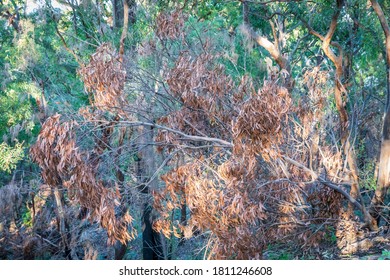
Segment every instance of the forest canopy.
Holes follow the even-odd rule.
[[[284,0],[223,1],[219,0],[0,0],[0,259],[325,259],[338,259],[352,257],[384,259],[390,256],[389,208],[390,160],[390,2],[377,0],[288,1]]]

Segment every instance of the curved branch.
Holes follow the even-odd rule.
[[[297,15],[301,21],[306,27],[310,33],[318,38],[322,41],[322,48],[325,53],[329,59],[333,62],[337,69],[338,65],[342,65],[342,53],[343,53],[341,45],[336,42],[333,42],[332,39],[337,27],[338,18],[339,18],[341,10],[344,4],[344,0],[337,0],[337,9],[332,17],[327,34],[324,36],[312,28],[310,24],[306,21],[299,15]],[[337,57],[330,47],[331,46],[335,47],[339,50],[339,54]]]
[[[314,170],[308,168],[302,164],[286,156],[283,156],[284,159],[291,164],[292,164],[303,170],[311,175],[313,180],[316,180],[321,183],[338,192],[341,194],[351,203],[358,209],[362,211],[364,210],[362,205],[355,199],[345,190],[342,187],[327,180],[318,175]]]
[[[290,75],[290,66],[288,60],[284,57],[282,55],[279,50],[279,47],[274,43],[270,41],[265,37],[258,34],[250,27],[246,24],[241,25],[241,31],[250,38],[251,38],[256,41],[258,45],[259,45],[265,49],[269,52],[271,56],[281,68],[281,69],[285,69]]]
[[[178,130],[154,123],[145,122],[139,121],[123,121],[121,120],[117,122],[119,123],[126,124],[130,126],[145,126],[154,127],[163,130],[171,132],[181,136],[189,140],[196,141],[201,141],[212,142],[217,143],[224,147],[233,148],[233,143],[217,138],[203,136],[191,135],[185,133]]]
[[[338,19],[342,8],[344,4],[344,0],[337,0],[337,8],[336,12],[332,17],[328,32],[325,37],[323,42],[329,44],[336,30],[337,26]]]
[[[383,11],[381,7],[377,1],[375,0],[370,0],[373,8],[377,15],[381,25],[386,37],[390,37],[390,28]]]

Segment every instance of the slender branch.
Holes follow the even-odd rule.
[[[332,41],[332,38],[336,29],[337,25],[338,17],[339,17],[342,6],[338,7],[340,2],[342,5],[342,1],[337,1],[338,4],[336,13],[332,16],[332,18],[329,29],[326,35],[324,36],[312,28],[312,26],[305,20],[301,17],[302,16],[297,15],[301,21],[306,27],[308,29],[309,33],[315,36],[320,39],[323,43],[322,48],[325,53],[334,64],[336,65],[340,64],[340,60],[342,56],[342,52],[343,52],[341,45],[339,43]],[[339,52],[339,56],[336,56],[329,46],[332,46],[337,48]]]
[[[64,47],[75,59],[79,65],[83,65],[83,64],[80,59],[73,50],[71,50],[66,42],[66,41],[60,32],[58,28],[57,21],[53,11],[52,8],[51,4],[47,1],[46,0],[46,4],[50,12],[51,16],[53,20],[56,33],[59,37],[62,42]]]
[[[256,33],[251,27],[244,23],[241,27],[241,31],[250,38],[251,38],[256,41],[258,45],[259,45],[268,51],[272,57],[282,69],[286,69],[290,74],[290,67],[288,62],[287,59],[282,56],[280,52],[278,47],[267,38]],[[276,39],[277,41],[277,37],[276,35]]]
[[[325,37],[324,39],[324,43],[328,45],[329,45],[334,34],[336,30],[337,26],[338,19],[342,8],[344,4],[344,0],[337,0],[337,9],[332,18],[329,28],[328,32]]]
[[[272,30],[274,41],[273,46],[274,44],[275,49],[280,53],[279,44],[279,36],[278,36],[276,28],[274,23],[271,19],[269,22]]]
[[[313,180],[316,180],[321,183],[338,192],[341,194],[358,209],[362,211],[363,211],[363,207],[357,200],[350,196],[346,190],[345,190],[340,186],[328,181],[317,174],[314,170],[310,169],[298,162],[286,156],[283,156],[284,159],[291,164],[292,164],[300,168],[311,175]]]
[[[55,244],[49,240],[45,238],[44,238],[40,235],[36,233],[35,234],[35,235],[52,246],[58,248],[60,248],[58,244]]]
[[[377,15],[381,25],[386,37],[390,37],[390,28],[383,11],[381,7],[377,1],[375,0],[370,0],[373,8]]]
[[[182,149],[179,149],[170,154],[162,163],[157,169],[152,176],[148,181],[148,182],[137,185],[136,187],[138,190],[141,186],[143,191],[144,188],[150,187],[149,186],[156,178],[159,174],[160,172],[173,157],[173,156],[177,154],[177,153],[182,151]]]
[[[122,120],[118,122],[124,124],[126,124],[132,126],[145,126],[154,127],[159,129],[168,131],[179,135],[189,140],[196,141],[201,141],[212,142],[217,143],[225,147],[232,148],[234,147],[233,143],[217,138],[203,136],[189,135],[185,133],[178,130],[154,123],[145,122],[139,121],[122,121]]]
[[[124,21],[123,28],[120,41],[119,58],[120,62],[123,62],[124,48],[124,42],[127,36],[129,19],[129,7],[128,2],[127,0],[123,0],[124,8]]]

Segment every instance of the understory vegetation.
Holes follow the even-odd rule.
[[[382,259],[390,259],[389,202],[387,194],[390,183],[390,6],[389,1],[371,0],[294,1],[148,0],[0,0],[0,259]]]

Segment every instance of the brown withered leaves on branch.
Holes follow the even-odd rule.
[[[161,178],[166,184],[164,191],[154,193],[155,207],[160,214],[160,218],[155,224],[155,229],[168,236],[182,232],[187,239],[194,230],[211,231],[214,242],[211,258],[222,259],[232,257],[240,259],[260,259],[268,241],[295,230],[293,223],[294,219],[302,217],[302,212],[293,206],[299,203],[299,188],[287,182],[269,183],[258,189],[259,184],[265,180],[275,180],[272,176],[265,176],[267,167],[265,163],[260,164],[259,157],[270,161],[279,157],[279,147],[283,144],[284,130],[288,123],[292,102],[289,92],[283,87],[279,85],[277,80],[266,81],[260,90],[255,91],[249,78],[244,76],[237,86],[216,62],[218,57],[205,52],[194,58],[184,51],[177,59],[175,65],[167,75],[167,83],[173,96],[182,103],[182,107],[161,119],[163,123],[191,135],[206,135],[234,141],[233,153],[229,156],[221,150],[221,159],[214,161],[215,155],[192,160],[172,170]],[[170,212],[180,209],[183,205],[187,206],[191,214],[187,224],[183,225],[178,221],[170,222]],[[156,140],[175,145],[181,142],[173,133],[159,132]],[[212,173],[209,166],[213,166]]]
[[[71,198],[82,206],[88,209],[91,221],[97,221],[101,226],[107,230],[109,241],[112,245],[117,240],[124,243],[132,238],[128,231],[128,225],[132,222],[132,218],[127,212],[121,219],[117,219],[115,213],[115,207],[119,205],[120,196],[118,191],[114,189],[105,187],[102,181],[98,179],[95,168],[88,164],[88,152],[82,152],[76,142],[75,128],[79,125],[73,121],[61,121],[61,115],[57,114],[46,120],[38,136],[37,142],[32,146],[30,153],[34,161],[37,162],[41,169],[43,179],[49,186],[57,186],[62,185],[67,188]]]
[[[184,15],[180,9],[177,9],[171,12],[162,12],[157,16],[156,21],[156,33],[159,38],[164,39],[177,39],[183,37],[183,30],[185,18]]]
[[[88,64],[83,66],[79,69],[79,73],[83,80],[86,90],[90,92],[92,95],[91,105],[102,111],[108,111],[114,113],[124,113],[120,110],[125,101],[123,93],[126,75],[126,72],[122,64],[119,59],[119,55],[110,44],[106,43],[98,47],[95,53],[92,55]]]
[[[174,125],[174,128],[191,135],[205,134],[209,136],[228,139],[231,137],[230,127],[232,119],[237,114],[233,109],[234,103],[242,101],[243,96],[240,93],[236,94],[232,79],[224,73],[224,68],[220,65],[214,63],[216,56],[206,53],[194,57],[185,51],[177,59],[173,68],[167,73],[166,78],[167,83],[173,96],[184,105],[178,110],[171,113],[159,119],[159,122],[166,125]],[[169,144],[178,144],[177,135],[163,131],[158,131],[157,141]]]
[[[318,145],[320,137],[316,124],[324,115],[323,110],[327,97],[323,89],[327,74],[316,69],[304,76],[309,92],[307,104],[300,104],[300,109],[308,114],[302,114],[294,108],[290,92],[282,86],[278,78],[267,80],[259,90],[255,90],[250,80],[245,76],[237,86],[217,63],[218,56],[205,52],[197,56],[192,56],[187,52],[183,52],[177,59],[174,66],[166,75],[170,92],[182,105],[179,109],[168,114],[160,119],[161,123],[191,135],[205,135],[231,141],[233,145],[233,152],[222,149],[213,154],[188,152],[186,162],[161,177],[165,184],[165,189],[154,193],[155,208],[161,216],[154,225],[156,229],[168,237],[172,235],[189,238],[194,231],[210,232],[213,243],[210,253],[211,258],[222,259],[226,258],[253,259],[261,258],[267,245],[286,238],[297,238],[296,243],[304,248],[318,248],[326,235],[326,230],[315,230],[323,223],[328,223],[327,219],[334,220],[340,209],[342,198],[340,194],[315,182],[306,183],[312,180],[310,175],[293,165],[289,165],[283,162],[283,156],[287,155],[299,162],[305,162],[309,159],[317,160],[310,154],[320,149],[296,148],[295,143],[307,140],[307,135],[318,135],[314,144]],[[173,133],[159,131],[156,140],[169,146],[168,151],[185,141]],[[332,153],[327,156],[327,161],[319,162],[328,169],[330,175],[339,173],[336,153]],[[184,204],[189,209],[190,215],[185,225],[179,220],[172,221],[172,212],[181,210]],[[335,222],[329,222],[333,227]]]
[[[272,81],[267,81],[264,85],[258,92],[253,94],[242,106],[233,127],[234,143],[234,152],[239,154],[244,153],[261,154],[264,159],[268,160],[277,156],[277,151],[271,149],[276,148],[281,144],[282,138],[282,126],[287,123],[292,101],[286,88],[281,87]]]
[[[161,232],[169,238],[172,234],[179,237],[178,232],[183,232],[185,238],[190,238],[194,231],[211,231],[216,241],[212,258],[225,259],[231,257],[231,253],[237,254],[237,258],[243,259],[250,258],[259,258],[261,251],[264,247],[261,240],[253,238],[253,229],[261,220],[265,218],[265,212],[260,202],[252,197],[253,193],[249,193],[245,187],[238,191],[235,185],[227,186],[225,182],[212,176],[204,176],[206,169],[201,163],[189,163],[172,170],[161,178],[166,184],[166,188],[161,192],[155,194],[155,208],[160,214],[160,218],[154,225],[155,229]],[[180,208],[185,205],[189,208],[191,215],[186,224],[182,224],[178,222],[171,224],[169,211]]]

